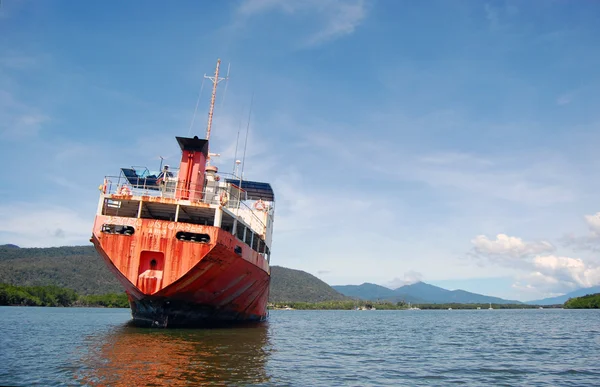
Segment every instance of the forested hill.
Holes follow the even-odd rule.
[[[330,286],[316,277],[303,271],[276,266],[271,266],[271,292],[269,300],[276,303],[289,302],[315,302],[340,300],[349,299],[336,291]]]
[[[565,302],[564,308],[569,309],[600,309],[600,292],[595,294],[590,294],[580,297],[572,298]]]
[[[0,246],[0,282],[20,286],[44,286],[53,285],[74,290],[81,295],[115,293],[124,291],[120,284],[109,271],[104,262],[92,246],[78,246],[43,248],[19,248]]]
[[[75,290],[79,295],[118,293],[123,291],[120,284],[109,271],[104,262],[92,246],[76,246],[45,248],[19,248],[13,245],[1,245],[0,250],[0,282],[20,286],[43,286],[52,285]],[[289,269],[273,265],[270,295],[270,302],[311,302],[341,300],[345,297],[317,278],[303,271]]]

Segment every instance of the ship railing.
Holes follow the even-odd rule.
[[[161,197],[168,199],[179,199],[215,205],[221,205],[243,221],[254,230],[266,231],[267,219],[272,216],[274,209],[274,202],[265,201],[260,203],[255,200],[247,200],[245,192],[234,184],[221,182],[224,178],[218,181],[208,181],[206,185],[196,190],[192,185],[184,186],[183,182],[177,179],[176,175],[160,179],[152,184],[142,177],[134,179],[121,176],[106,176],[103,184],[100,188],[103,193],[111,195]]]

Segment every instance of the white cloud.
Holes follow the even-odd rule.
[[[410,285],[419,282],[423,280],[423,274],[415,271],[409,271],[404,274],[403,278],[399,278],[397,277],[392,280],[384,285],[385,286],[394,289],[407,285]]]
[[[296,1],[278,0],[246,0],[241,3],[237,10],[237,15],[245,19],[260,13],[271,11],[277,11],[294,16],[308,16],[308,20],[317,21],[318,25],[318,29],[312,33],[306,39],[304,43],[305,47],[315,46],[352,34],[362,22],[366,16],[367,12],[364,0],[300,0]]]
[[[290,2],[282,0],[244,0],[240,5],[237,10],[237,12],[243,15],[251,15],[273,9],[274,8],[288,13],[292,13],[300,6],[304,3],[301,1],[294,2]]]
[[[600,212],[597,213],[592,215],[585,215],[584,218],[588,226],[589,230],[588,234],[583,236],[576,236],[571,234],[561,238],[565,245],[578,250],[600,251]]]
[[[579,287],[590,287],[600,284],[600,267],[590,265],[585,263],[582,259],[550,255],[551,256],[539,256],[534,258],[533,263],[536,270],[543,275],[565,283],[569,283]]]
[[[524,275],[518,275],[513,283],[512,288],[517,290],[521,293],[525,293],[529,295],[526,299],[537,299],[558,296],[567,293],[576,289],[572,284],[567,283],[563,283],[550,276],[547,276],[539,272],[531,272]]]
[[[483,257],[496,264],[515,268],[528,273],[528,274],[518,276],[512,288],[546,297],[571,291],[578,288],[595,286],[600,284],[600,267],[590,263],[586,263],[583,259],[553,255],[543,255],[543,253],[553,252],[555,248],[552,244],[546,241],[532,242],[525,242],[521,238],[508,236],[504,234],[498,234],[494,241],[483,235],[479,235],[471,241],[474,246],[474,250],[478,257]]]
[[[588,225],[593,233],[600,237],[600,212],[597,213],[593,215],[585,215],[585,219]]]
[[[531,263],[533,271],[523,276],[518,277],[513,287],[535,294],[542,297],[550,297],[566,293],[577,289],[600,285],[600,267],[585,263],[582,259],[568,257],[549,255],[551,256],[539,256],[534,258]]]
[[[490,239],[484,235],[477,236],[470,241],[474,246],[474,251],[478,254],[499,258],[518,259],[542,253],[555,251],[555,247],[550,243],[546,241],[532,242],[524,242],[521,238],[509,236],[505,234],[498,234],[494,240]]]
[[[342,37],[353,33],[357,27],[363,20],[366,14],[364,2],[360,0],[353,3],[346,0],[337,1],[331,2],[330,8],[326,11],[328,15],[327,20],[322,29],[314,34],[307,40],[306,45],[311,46],[316,45]]]

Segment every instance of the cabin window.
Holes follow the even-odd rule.
[[[176,235],[176,239],[180,240],[181,241],[193,242],[202,243],[209,243],[210,241],[210,236],[207,234],[194,233],[186,232],[178,232]]]
[[[102,213],[104,215],[110,216],[129,217],[137,217],[138,212],[139,208],[139,201],[131,200],[117,200],[105,199],[103,204]]]
[[[109,224],[103,224],[102,227],[101,232],[109,234],[117,234],[130,236],[134,234],[135,230],[134,227],[130,226],[119,225]]]
[[[170,221],[174,221],[177,211],[177,205],[171,204],[160,203],[150,202],[143,202],[140,213],[140,217],[144,219],[152,219]]]
[[[243,241],[244,235],[245,226],[240,222],[237,223],[236,237],[241,241]]]
[[[234,248],[234,252],[239,255],[243,254],[242,253],[242,249],[241,246],[237,246]]]

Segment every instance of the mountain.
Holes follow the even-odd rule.
[[[537,300],[528,301],[526,304],[539,305],[547,305],[564,304],[568,299],[578,297],[584,296],[589,294],[600,293],[600,286],[594,286],[596,287],[581,288],[561,296],[554,297]]]
[[[426,303],[423,299],[412,295],[401,293],[383,286],[370,283],[364,283],[360,285],[340,285],[332,286],[332,288],[344,295],[352,298],[356,298],[364,300],[397,302],[401,301],[415,303]]]
[[[435,286],[427,284],[423,282],[417,282],[417,283],[403,286],[395,290],[396,292],[406,294],[424,299],[432,303],[489,303],[512,304],[518,304],[521,302],[514,300],[506,300],[501,298],[482,295],[461,290],[454,290],[452,291]]]
[[[383,300],[390,300],[396,296],[396,293],[392,290],[386,287],[370,283],[364,283],[360,285],[350,285],[332,286],[336,291],[349,297],[356,298],[372,300],[382,299]]]
[[[120,284],[109,271],[105,264],[96,251],[93,246],[71,246],[47,248],[17,248],[3,244],[0,248],[0,283],[22,286],[39,286],[54,285],[75,290],[80,295],[115,293],[119,293],[123,291]],[[347,298],[334,290],[328,285],[314,276],[302,271],[273,266],[271,270],[272,276],[270,294],[270,302],[292,302],[296,301],[307,302],[340,300]]]
[[[18,246],[13,244],[3,244],[5,245],[0,245],[0,248],[17,248],[17,249],[21,247]]]
[[[356,285],[334,286],[333,288],[345,295],[366,300],[387,300],[395,302],[404,300],[403,301],[415,303],[486,303],[517,304],[521,302],[513,300],[506,300],[501,298],[482,295],[461,290],[456,290],[452,291],[418,281],[417,283],[403,286],[394,290],[386,288],[382,286],[371,284]]]
[[[316,277],[303,271],[285,268],[278,266],[271,266],[271,285],[269,301],[278,303],[287,302],[312,302],[342,300],[346,299],[345,295],[340,294],[327,284]]]

